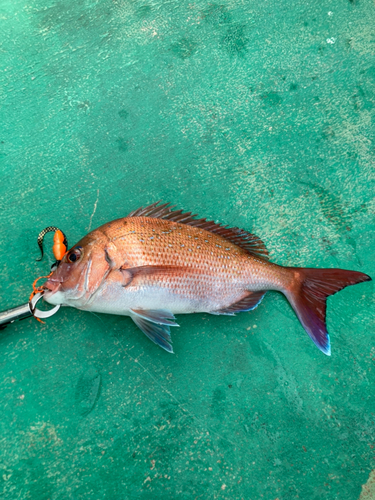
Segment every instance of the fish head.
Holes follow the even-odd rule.
[[[111,267],[106,248],[108,240],[105,235],[96,230],[86,236],[70,249],[65,255],[52,274],[44,284],[45,292],[43,297],[46,302],[56,305],[65,305],[79,308],[83,308],[98,289],[105,279]]]

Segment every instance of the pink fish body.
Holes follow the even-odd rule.
[[[173,353],[169,328],[176,325],[174,314],[203,313],[230,315],[239,312],[252,310],[259,304],[268,289],[282,292],[288,299],[306,331],[320,350],[330,355],[330,343],[325,322],[327,297],[349,285],[371,280],[369,276],[360,272],[337,269],[318,269],[282,267],[268,261],[268,253],[263,243],[258,237],[238,228],[227,228],[205,219],[196,219],[189,213],[174,211],[167,204],[161,205],[157,203],[133,212],[127,217],[110,222],[89,233],[66,254],[56,270],[44,285],[46,289],[44,297],[47,302],[75,307],[84,310],[129,316],[150,339],[168,351]]]

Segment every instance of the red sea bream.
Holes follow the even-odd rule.
[[[177,326],[174,314],[207,313],[219,315],[232,315],[238,312],[250,311],[259,305],[267,290],[277,290],[286,296],[305,330],[320,350],[330,356],[330,342],[326,327],[326,298],[347,286],[371,280],[369,276],[360,272],[337,269],[318,269],[283,267],[269,262],[268,253],[263,242],[257,236],[237,228],[229,228],[204,219],[196,219],[189,213],[184,213],[180,210],[172,211],[172,206],[155,204],[141,208],[126,217],[112,221],[92,231],[69,250],[44,286],[46,290],[44,297],[47,302],[75,307],[83,310],[130,316],[140,329],[154,342],[172,353],[170,326]]]

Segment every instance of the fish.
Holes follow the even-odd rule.
[[[177,327],[175,314],[208,313],[216,315],[233,315],[254,310],[261,302],[268,290],[275,290],[284,294],[306,332],[318,348],[327,355],[331,354],[330,338],[326,327],[326,302],[328,297],[348,286],[371,280],[370,276],[361,272],[339,269],[321,269],[283,266],[270,262],[268,250],[260,238],[244,229],[229,227],[181,210],[175,210],[175,206],[160,201],[131,212],[128,216],[109,222],[90,232],[69,250],[44,284],[44,300],[53,305],[71,306],[80,310],[128,316],[150,340],[167,351],[173,353],[171,327]]]

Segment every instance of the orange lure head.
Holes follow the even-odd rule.
[[[53,240],[54,242],[53,249],[53,253],[57,261],[61,261],[63,258],[67,250],[67,248],[65,244],[66,243],[66,239],[64,235],[61,230],[58,229],[55,233]]]
[[[49,226],[43,230],[39,233],[37,242],[39,247],[41,251],[41,258],[36,260],[42,260],[43,256],[43,241],[46,234],[53,231],[55,232],[54,239],[53,252],[57,262],[61,261],[67,251],[68,244],[67,239],[64,233],[55,226]]]

